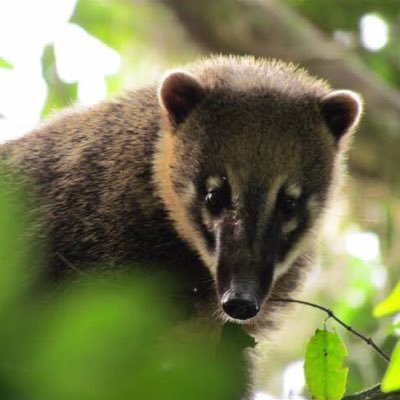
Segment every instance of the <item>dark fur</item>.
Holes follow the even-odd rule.
[[[171,206],[161,193],[154,175],[153,160],[158,157],[160,135],[176,130],[175,161],[170,167],[173,185],[178,195],[185,179],[195,182],[197,197],[188,211],[211,252],[215,247],[215,238],[202,216],[205,178],[210,174],[225,173],[224,166],[229,164],[234,170],[246,169],[255,183],[245,195],[245,212],[247,236],[251,238],[253,225],[258,217],[251,207],[252,201],[260,201],[272,178],[283,171],[299,176],[305,192],[317,194],[323,209],[334,181],[339,158],[334,137],[328,133],[329,124],[337,124],[328,107],[322,108],[328,117],[321,115],[321,100],[332,91],[324,82],[309,77],[305,72],[283,63],[219,57],[194,64],[187,69],[201,82],[201,89],[194,93],[189,103],[176,108],[179,101],[166,89],[165,97],[175,108],[175,120],[161,108],[157,96],[157,84],[137,89],[115,100],[102,103],[90,109],[68,111],[57,116],[21,139],[2,146],[1,153],[7,163],[25,174],[36,190],[44,220],[41,226],[50,242],[47,273],[57,279],[64,276],[70,269],[69,263],[78,267],[99,264],[112,268],[139,262],[173,274],[183,291],[187,291],[189,302],[206,303],[206,309],[212,319],[218,307],[212,276],[189,241],[176,230],[170,211]],[[294,261],[289,271],[276,282],[272,294],[281,297],[289,295],[301,282],[313,252],[312,246]],[[272,311],[283,305],[268,304],[267,310],[257,322],[249,325],[249,329],[272,327],[276,321]],[[304,224],[287,242],[296,241],[307,225],[313,223],[304,212]],[[339,127],[334,132],[338,138],[350,122],[339,119]],[[198,290],[196,296],[188,295],[195,286]]]

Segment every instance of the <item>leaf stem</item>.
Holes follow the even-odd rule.
[[[327,308],[314,303],[309,302],[305,301],[287,298],[270,298],[269,301],[276,302],[280,302],[297,303],[313,307],[321,310],[327,313],[328,317],[333,319],[350,332],[357,336],[366,343],[374,349],[387,363],[390,359],[375,343],[371,337],[368,337],[355,330],[337,317],[333,312],[333,311]]]

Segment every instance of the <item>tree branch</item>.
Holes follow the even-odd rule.
[[[305,305],[313,307],[321,310],[327,313],[328,317],[333,319],[350,332],[358,337],[374,349],[387,363],[391,360],[375,343],[371,337],[368,337],[355,330],[350,326],[344,322],[335,315],[332,310],[314,303],[309,302],[305,301],[287,298],[272,298],[268,301],[277,302],[281,302],[296,303]]]

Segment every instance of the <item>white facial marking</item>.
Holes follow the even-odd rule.
[[[211,273],[215,276],[216,266],[216,261],[214,256],[209,253],[206,243],[200,232],[196,229],[194,221],[185,204],[182,196],[177,193],[173,185],[173,180],[171,177],[171,167],[176,163],[175,150],[175,136],[169,132],[164,132],[159,134],[160,138],[157,144],[157,149],[154,155],[153,164],[154,176],[153,174],[154,183],[161,197],[166,203],[167,209],[176,230],[180,237],[184,240],[188,242],[192,249],[198,252],[205,265],[207,265]],[[188,182],[186,182],[187,186],[185,196],[186,200],[192,196],[196,189]]]
[[[191,204],[195,196],[196,192],[194,184],[192,182],[188,181],[185,185],[184,188],[181,193],[182,199],[185,204]]]
[[[211,176],[207,178],[206,184],[207,190],[212,191],[210,190],[215,190],[223,186],[223,179],[219,176]]]
[[[286,194],[296,199],[297,199],[300,197],[302,190],[300,186],[296,184],[292,184],[288,186],[286,190]]]
[[[296,218],[293,218],[283,224],[282,229],[282,233],[285,235],[287,235],[296,229],[298,225],[298,222]]]
[[[308,200],[306,204],[307,209],[309,212],[311,217],[315,217],[318,213],[320,210],[320,204],[317,199],[317,197],[316,195],[312,195]]]

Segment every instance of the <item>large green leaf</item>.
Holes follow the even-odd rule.
[[[343,360],[347,353],[346,347],[340,336],[336,333],[323,330],[317,330],[307,345],[304,369],[307,387],[313,399],[320,400],[338,400],[342,398],[345,391],[348,369],[343,366]]]
[[[374,312],[374,316],[379,317],[380,317],[400,311],[400,282],[398,282],[395,288],[389,296],[383,301],[375,307]]]
[[[205,341],[205,336],[195,337],[190,333],[175,337],[172,321],[176,321],[175,311],[160,292],[164,288],[156,287],[138,278],[133,281],[127,276],[118,284],[101,279],[97,281],[91,277],[54,298],[51,305],[40,308],[30,324],[33,328],[22,330],[22,344],[17,349],[25,373],[11,378],[29,394],[28,399],[57,400],[104,400],[153,399],[174,400],[181,399],[202,400],[231,400],[241,385],[241,376],[223,357],[217,358],[211,345]]]
[[[388,392],[400,389],[400,342],[398,342],[392,354],[390,362],[382,382],[381,389],[384,392]]]

